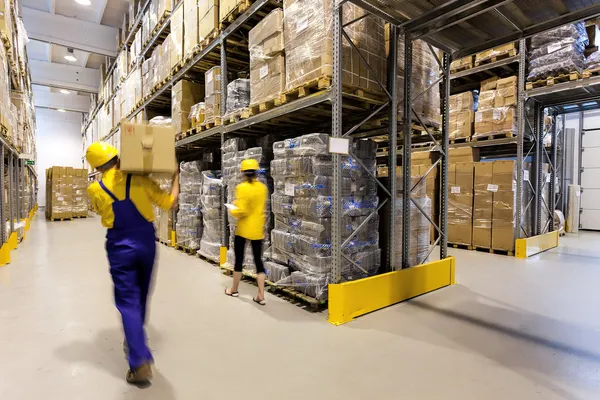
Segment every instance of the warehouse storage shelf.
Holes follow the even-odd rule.
[[[517,55],[501,60],[485,64],[458,72],[451,73],[450,78],[452,82],[451,95],[454,94],[478,88],[481,81],[488,79],[492,75],[502,77],[511,75],[515,75],[518,71],[519,56]]]
[[[535,88],[525,91],[525,97],[530,98],[550,106],[562,103],[575,103],[579,101],[585,101],[588,97],[600,96],[600,76],[593,77],[558,83],[552,85]]]

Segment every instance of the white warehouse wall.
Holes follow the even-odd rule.
[[[81,134],[82,114],[75,112],[66,112],[62,113],[54,110],[39,108],[36,109],[37,139],[36,138],[38,158],[37,161],[37,169],[39,177],[38,206],[45,206],[46,190],[45,170],[52,166],[61,166],[79,168],[83,168],[82,159],[82,138]]]

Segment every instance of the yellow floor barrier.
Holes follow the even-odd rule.
[[[338,284],[329,285],[328,303],[329,315],[328,321],[335,325],[340,325],[351,321],[357,317],[388,306],[407,300],[455,283],[455,260],[453,256],[446,259],[367,278]]]
[[[553,248],[558,247],[559,241],[559,237],[558,230],[544,234],[535,236],[529,238],[519,239],[516,240],[515,249],[516,247],[515,256],[516,258],[525,259],[532,256]]]

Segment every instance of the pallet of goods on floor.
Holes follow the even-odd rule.
[[[88,197],[87,193],[88,181],[88,170],[69,167],[64,167],[54,166],[46,170],[46,218],[52,221],[61,221],[70,220],[76,218],[86,218],[88,215]]]

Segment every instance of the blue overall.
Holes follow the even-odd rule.
[[[146,314],[146,305],[151,282],[156,253],[155,233],[153,224],[142,216],[130,198],[131,175],[127,175],[125,200],[119,200],[100,180],[100,186],[114,201],[112,205],[114,216],[113,227],[107,230],[106,249],[114,286],[114,294],[116,306],[121,314],[125,336],[129,349],[128,360],[131,369],[135,368],[153,360],[151,353],[147,345],[144,329]]]

